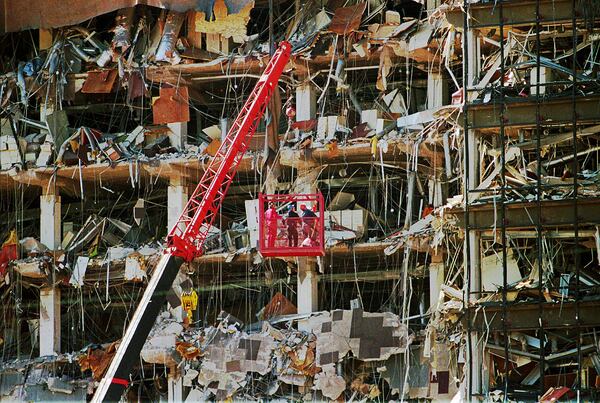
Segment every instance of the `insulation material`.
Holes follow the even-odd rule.
[[[341,35],[345,35],[357,30],[360,26],[362,20],[362,16],[366,8],[367,2],[362,2],[353,6],[347,7],[343,7],[336,9],[329,28],[331,32]]]
[[[242,43],[246,36],[246,27],[250,19],[250,13],[254,6],[254,1],[242,1],[243,6],[238,12],[231,12],[224,0],[216,0],[213,7],[213,13],[214,19],[202,12],[197,12],[195,16],[195,28],[196,32],[201,32],[209,34],[219,34],[226,38],[233,38],[235,42]]]
[[[153,98],[152,106],[153,112],[153,124],[164,124],[182,122],[187,122],[190,120],[189,105],[189,97],[187,87],[182,86],[177,88],[171,87],[160,87],[160,96]]]

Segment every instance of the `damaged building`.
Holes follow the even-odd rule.
[[[124,387],[123,401],[189,401],[285,400],[302,401],[595,401],[600,392],[600,318],[593,312],[600,307],[600,34],[600,2],[593,0],[306,0],[178,0],[34,1],[0,0],[0,209],[0,350],[0,401],[89,401],[109,377]],[[242,131],[240,122],[283,47],[288,52],[280,75],[243,142],[209,216],[200,223],[202,248],[177,267],[156,315],[124,380],[111,373],[111,365],[120,360],[128,329],[138,326],[136,308],[148,303],[147,292],[164,256],[174,252],[172,236],[194,224],[189,211],[203,185],[235,147],[232,138]]]

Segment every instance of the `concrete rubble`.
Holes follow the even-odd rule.
[[[221,146],[235,118],[280,40],[292,43],[292,54],[209,231],[202,255],[181,266],[129,381],[125,401],[285,400],[404,401],[596,401],[600,388],[600,368],[597,307],[600,300],[600,51],[600,5],[594,0],[420,0],[321,2],[239,0],[103,1],[92,7],[79,0],[2,1],[0,16],[0,206],[4,213],[0,221],[0,349],[0,401],[88,401],[103,378],[166,245],[164,236],[176,224],[194,188]],[[264,235],[265,195],[279,197],[273,212],[279,223]],[[264,248],[270,236],[283,253],[267,253]],[[307,225],[308,210],[323,226]],[[323,254],[298,253],[316,246]]]

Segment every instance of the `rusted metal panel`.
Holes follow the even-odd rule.
[[[154,100],[152,108],[153,110],[153,124],[163,124],[181,122],[186,122],[190,120],[189,107],[189,97],[187,87],[162,87],[160,90],[160,96]]]
[[[366,7],[366,1],[353,6],[340,8],[336,9],[335,13],[331,21],[330,30],[335,33],[343,35],[356,31],[359,27],[362,20],[362,16]]]
[[[110,70],[93,71],[89,72],[81,90],[82,93],[90,93],[101,94],[110,93],[113,91],[118,75],[118,71],[115,69],[108,69]]]

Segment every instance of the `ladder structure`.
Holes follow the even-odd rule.
[[[207,167],[200,181],[185,207],[178,221],[167,236],[167,248],[158,263],[112,361],[91,402],[118,402],[129,383],[132,365],[139,362],[140,352],[155,321],[166,300],[166,296],[183,262],[192,260],[203,253],[203,246],[225,196],[234,178],[238,165],[242,158],[257,127],[282,73],[291,55],[291,44],[284,41],[279,46],[227,134],[218,151]]]

